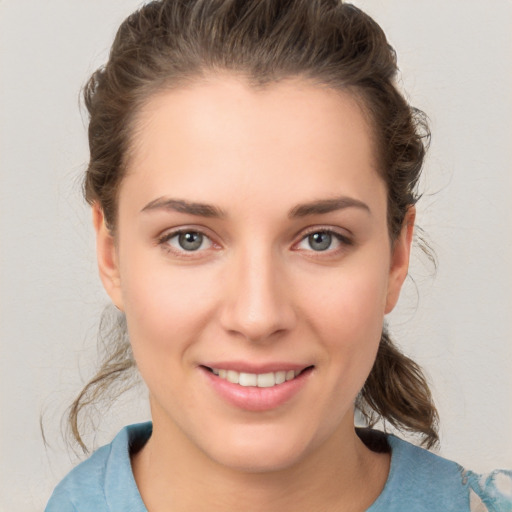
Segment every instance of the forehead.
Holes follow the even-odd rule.
[[[304,195],[305,191],[324,197],[342,194],[357,197],[363,189],[371,190],[380,179],[376,169],[371,131],[367,118],[354,95],[313,84],[307,80],[290,79],[255,88],[238,76],[211,76],[186,87],[162,91],[149,98],[135,120],[126,182],[139,181],[138,191],[149,201],[173,190],[173,197],[184,195],[198,201],[207,200],[218,190],[226,191],[226,185],[237,185],[239,193],[252,196],[262,193],[272,197],[271,190],[277,188]],[[309,198],[297,197],[298,203]]]

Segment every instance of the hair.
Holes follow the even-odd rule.
[[[396,86],[397,66],[396,55],[378,24],[355,6],[338,0],[162,0],[149,2],[127,18],[118,29],[107,63],[93,74],[84,88],[84,100],[90,116],[89,135],[90,159],[85,178],[84,191],[87,202],[101,205],[107,227],[115,234],[118,192],[127,168],[136,131],[137,115],[151,96],[160,91],[179,87],[208,75],[225,72],[240,74],[254,87],[262,87],[289,78],[298,78],[354,95],[369,120],[372,130],[379,172],[387,187],[387,209],[389,234],[392,241],[399,235],[409,208],[418,201],[417,185],[430,135],[424,113],[409,105]],[[400,352],[384,328],[375,364],[355,404],[372,426],[380,419],[403,431],[418,432],[427,448],[438,443],[437,427],[438,417],[427,382],[419,366]],[[85,407],[96,400],[135,366],[127,335],[112,336],[105,359],[98,372],[84,388],[70,409],[69,420],[75,440],[85,449],[79,430],[79,416]]]

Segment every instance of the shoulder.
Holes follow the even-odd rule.
[[[92,511],[99,512],[115,510],[130,510],[136,512],[142,512],[146,511],[134,480],[130,460],[130,452],[145,443],[151,434],[152,429],[151,422],[124,427],[111,443],[98,449],[86,460],[73,469],[59,484],[55,489],[44,512],[73,512]]]
[[[470,508],[471,512],[512,512],[512,470],[496,470],[487,474],[477,474],[471,471],[463,471],[463,481],[467,482],[469,488]]]
[[[417,512],[437,510],[460,512],[512,512],[512,472],[496,471],[487,476],[482,476],[466,470],[456,463],[391,435],[387,437],[392,453],[390,473],[385,487],[381,495],[369,510],[372,512],[413,510]]]

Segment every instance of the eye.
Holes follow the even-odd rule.
[[[159,242],[162,244],[166,244],[176,251],[181,252],[195,252],[213,247],[212,241],[207,236],[200,232],[191,230],[179,231],[165,235]]]
[[[336,232],[328,230],[317,230],[310,233],[303,237],[301,241],[296,245],[297,249],[318,252],[332,252],[344,245],[352,245],[351,241],[346,237]]]
[[[326,232],[317,232],[307,236],[307,242],[310,248],[316,251],[324,251],[330,248],[332,244],[333,240],[333,234]]]

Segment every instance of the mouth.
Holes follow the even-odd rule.
[[[215,368],[211,368],[207,366],[202,366],[208,371],[221,379],[226,381],[232,384],[236,384],[243,387],[248,387],[269,388],[276,387],[293,380],[303,374],[312,370],[314,366],[309,366],[299,370],[279,370],[274,372],[258,373],[239,372],[231,369]]]

